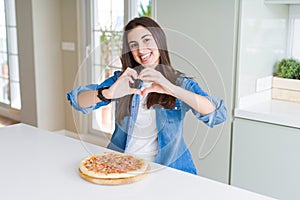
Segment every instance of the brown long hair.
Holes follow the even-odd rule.
[[[142,69],[139,63],[136,62],[130,50],[128,42],[128,34],[130,31],[138,26],[142,26],[149,30],[153,37],[157,45],[160,55],[160,59],[159,64],[154,68],[158,71],[170,81],[174,84],[176,84],[176,81],[180,73],[174,70],[171,64],[167,44],[166,36],[164,32],[160,26],[153,19],[146,17],[140,17],[132,20],[126,25],[124,29],[123,40],[122,54],[121,58],[122,66],[122,73],[129,67],[135,69],[139,73]],[[172,96],[164,94],[154,93],[154,92],[148,94],[146,102],[147,108],[159,105],[164,107],[170,109],[174,107],[176,102],[176,98]],[[128,95],[119,99],[116,116],[118,123],[121,123],[122,119],[126,116],[130,116],[130,105],[133,95]]]

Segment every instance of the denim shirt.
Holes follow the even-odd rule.
[[[205,97],[209,99],[215,106],[215,111],[207,115],[203,115],[195,110],[179,99],[176,99],[176,106],[172,109],[168,109],[161,107],[155,107],[156,117],[156,123],[158,134],[158,153],[155,162],[167,166],[194,174],[198,174],[193,162],[192,157],[184,141],[183,132],[183,128],[184,118],[187,111],[191,110],[196,117],[210,127],[216,125],[225,121],[227,112],[223,100],[210,96],[200,88],[197,82],[182,75],[177,81],[178,85],[185,89]],[[122,121],[121,125],[117,123],[115,125],[115,129],[110,142],[108,148],[116,151],[123,152],[130,140],[136,120],[138,112],[139,100],[138,94],[134,94],[132,100],[130,110],[131,116],[126,116]],[[96,90],[103,87],[112,85],[117,80],[121,73],[120,71],[116,71],[113,76],[107,79],[99,85],[97,84],[91,84],[84,86],[79,86],[67,94],[67,98],[72,106],[76,109],[86,114],[90,113],[93,110],[110,103],[111,102],[99,102],[92,106],[87,108],[82,108],[78,105],[77,96],[81,92],[89,90]]]

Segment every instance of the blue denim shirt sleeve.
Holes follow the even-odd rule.
[[[83,86],[79,86],[75,88],[71,91],[67,93],[67,99],[72,107],[79,111],[83,112],[81,113],[87,114],[91,112],[94,108],[96,105],[96,104],[90,107],[84,108],[83,108],[78,105],[78,101],[77,96],[82,92],[92,90],[96,90],[97,86],[97,84],[88,84],[90,85]]]
[[[193,80],[187,77],[183,78],[181,82],[181,86],[188,90],[193,92],[202,96],[204,96],[210,100],[216,108],[214,112],[204,115],[198,112],[190,107],[186,104],[184,102],[185,106],[185,111],[187,111],[191,109],[195,116],[200,120],[210,127],[212,127],[225,121],[227,117],[227,111],[223,100],[216,97],[209,96],[205,91],[203,91],[196,81]]]
[[[67,93],[67,99],[72,107],[77,110],[83,112],[81,113],[87,114],[91,112],[93,110],[106,105],[110,103],[108,102],[99,102],[92,106],[85,108],[80,107],[78,104],[78,98],[77,100],[78,94],[82,93],[80,92],[90,91],[94,91],[106,86],[110,87],[117,79],[120,75],[121,73],[120,71],[116,71],[113,76],[107,79],[102,83],[98,85],[99,84],[91,84],[84,86],[78,86],[76,87],[71,91]]]
[[[225,121],[227,117],[227,112],[226,108],[224,104],[224,100],[216,97],[206,96],[214,105],[216,109],[215,110],[215,111],[209,114],[203,115],[193,109],[192,110],[196,117],[210,127],[212,127]]]

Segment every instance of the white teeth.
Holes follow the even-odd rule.
[[[142,60],[144,60],[150,56],[150,53],[146,54],[142,56],[141,57]]]

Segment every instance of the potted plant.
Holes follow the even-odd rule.
[[[273,77],[272,88],[272,98],[275,99],[289,101],[300,102],[300,64],[299,60],[292,58],[284,58],[278,64],[277,63],[275,76]]]

